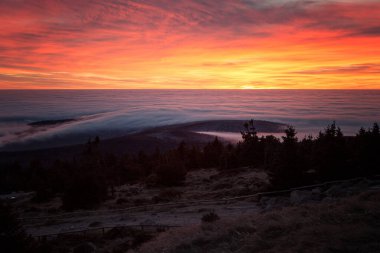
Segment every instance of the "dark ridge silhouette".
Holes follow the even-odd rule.
[[[39,121],[28,123],[29,126],[48,126],[61,124],[76,121],[76,119],[60,119],[58,120],[51,120]]]
[[[113,153],[112,149],[108,150],[102,149],[102,140],[98,137],[89,140],[86,144],[81,146],[81,151],[69,158],[58,158],[54,160],[42,159],[34,159],[27,161],[15,161],[4,163],[0,172],[0,192],[7,192],[20,190],[36,192],[35,201],[40,202],[46,201],[58,194],[62,195],[64,208],[68,210],[79,208],[93,208],[107,198],[107,191],[116,186],[130,182],[143,181],[152,186],[173,186],[178,185],[185,180],[187,171],[202,168],[218,168],[226,171],[245,166],[255,169],[259,168],[265,170],[270,175],[272,188],[277,189],[292,187],[329,180],[347,178],[358,176],[370,176],[379,173],[380,158],[377,153],[380,145],[380,138],[379,127],[376,122],[369,130],[360,129],[356,136],[346,138],[334,122],[330,125],[316,137],[308,137],[301,140],[297,139],[295,129],[290,126],[285,129],[285,134],[281,140],[272,136],[258,137],[253,120],[245,123],[242,132],[242,141],[235,145],[223,143],[217,138],[202,146],[181,142],[174,148],[163,150],[155,146],[153,151],[149,153],[142,150],[137,153]],[[82,195],[78,192],[89,195]]]
[[[126,153],[136,154],[141,150],[149,154],[154,152],[158,148],[163,151],[175,148],[181,141],[185,141],[188,145],[203,145],[214,140],[213,136],[197,133],[197,131],[221,131],[240,132],[244,121],[240,120],[216,120],[214,121],[206,121],[186,123],[153,128],[142,131],[138,133],[126,135],[121,137],[113,138],[104,140],[100,143],[99,148],[104,151],[114,153],[120,155]],[[73,156],[77,155],[83,149],[83,144],[51,148],[37,148],[45,145],[37,141],[32,141],[34,142],[10,145],[0,148],[0,163],[8,163],[14,161],[19,161],[21,162],[33,159],[53,160],[58,159],[69,159]],[[278,123],[263,121],[255,121],[255,126],[257,125],[260,130],[264,132],[282,132],[286,125]],[[83,138],[83,136],[78,136],[78,138]]]
[[[110,138],[102,142],[102,148],[108,150],[111,148],[116,153],[120,150],[128,149],[128,152],[138,151],[145,148],[149,149],[151,143],[157,145],[161,148],[165,148],[165,146],[172,148],[182,140],[189,142],[207,143],[213,138],[204,134],[196,133],[201,131],[226,132],[239,132],[244,121],[240,120],[210,120],[203,121],[184,123],[144,129],[137,129],[132,133],[120,133],[119,137]],[[27,141],[10,143],[0,147],[0,157],[2,152],[17,152],[44,149],[45,151],[48,149],[64,148],[66,152],[70,151],[68,147],[74,147],[84,142],[90,137],[102,134],[90,134],[82,133],[80,134],[60,135],[37,139],[31,139]],[[255,125],[260,132],[268,132],[277,133],[282,132],[286,125],[279,123],[264,121],[255,121]],[[76,121],[76,119],[66,119],[54,121],[43,121],[32,123],[36,127],[49,126],[47,123],[51,122],[50,126],[53,127],[56,125],[66,123],[70,121]],[[62,123],[55,123],[58,121]]]

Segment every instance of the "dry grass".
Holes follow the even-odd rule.
[[[169,252],[189,253],[196,252],[213,252],[217,253],[228,252],[336,252],[380,252],[380,192],[373,192],[369,191],[349,198],[344,198],[334,202],[327,202],[290,207],[279,210],[227,220],[220,220],[214,223],[176,229],[161,234],[155,239],[143,245],[138,252],[144,253]]]

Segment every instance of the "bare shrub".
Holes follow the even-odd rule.
[[[156,182],[158,185],[169,186],[175,186],[180,185],[185,181],[187,172],[182,163],[174,160],[174,161],[169,162],[164,164],[162,164],[157,168],[156,173],[157,175]]]
[[[208,223],[214,222],[220,219],[220,218],[216,213],[212,211],[213,212],[208,213],[204,215],[203,214],[202,221],[203,222],[210,222]]]
[[[120,205],[123,204],[127,203],[128,202],[127,199],[123,198],[119,198],[116,200],[116,204]]]

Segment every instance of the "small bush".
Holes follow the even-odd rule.
[[[116,202],[116,204],[120,205],[123,204],[127,203],[128,201],[124,198],[118,198]]]
[[[203,215],[202,220],[202,222],[210,222],[208,223],[214,222],[220,219],[220,217],[214,212],[210,212],[210,213]]]
[[[218,183],[220,184],[216,184],[213,188],[213,190],[219,190],[226,189],[230,189],[234,186],[230,183]]]
[[[131,235],[131,230],[127,228],[123,227],[115,227],[110,230],[106,232],[105,237],[105,238],[109,240],[113,240],[119,238],[123,238]]]
[[[130,243],[128,240],[127,242],[123,242],[119,244],[112,249],[112,253],[124,253],[126,252],[131,248]]]
[[[177,190],[171,189],[165,189],[167,190],[162,190],[158,195],[153,197],[152,199],[155,203],[162,202],[167,202],[178,199],[181,197],[182,194],[183,193]]]
[[[37,203],[43,203],[48,202],[54,197],[54,193],[49,189],[38,189],[35,193],[35,194],[31,200],[32,202]]]
[[[145,205],[150,203],[150,200],[145,198],[136,198],[138,199],[134,199],[133,204],[136,205]]]
[[[184,181],[186,179],[186,175],[187,173],[182,163],[180,162],[175,161],[171,161],[170,163],[163,164],[158,167],[156,171],[157,176],[157,180],[156,182],[158,185],[171,186],[181,185]]]
[[[0,246],[1,252],[31,252],[33,247],[31,240],[27,236],[23,229],[23,228],[17,219],[17,217],[13,211],[10,206],[4,203],[0,199]]]
[[[151,240],[153,237],[153,235],[147,232],[143,231],[135,231],[135,233],[133,235],[133,239],[131,247],[133,248],[137,248],[138,247],[144,243]]]
[[[90,227],[98,227],[102,225],[102,222],[95,221],[95,222],[90,223],[89,226]]]
[[[72,180],[65,190],[62,197],[63,209],[69,211],[77,209],[90,209],[95,207],[105,200],[107,196],[107,185],[96,177],[95,175],[84,175],[77,178],[73,178]]]

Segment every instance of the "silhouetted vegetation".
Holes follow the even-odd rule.
[[[156,168],[155,172],[157,177],[156,182],[158,185],[169,186],[175,186],[180,184],[185,180],[186,174],[186,170],[181,162],[177,160],[173,160],[175,161],[168,161],[161,164]]]
[[[18,221],[16,216],[11,209],[9,205],[6,204],[2,201],[0,201],[0,248],[2,252],[33,252],[33,245],[31,240],[27,236]]]
[[[0,171],[0,192],[7,192],[20,190],[36,192],[34,201],[40,202],[47,201],[58,194],[62,196],[63,206],[67,211],[79,208],[93,208],[114,193],[114,187],[130,182],[145,181],[150,187],[163,186],[174,186],[184,183],[187,171],[202,168],[218,168],[222,170],[228,170],[245,166],[266,170],[271,175],[273,188],[284,188],[322,181],[359,176],[368,176],[379,173],[380,156],[377,154],[380,149],[380,138],[379,127],[376,123],[369,129],[360,129],[356,136],[345,137],[339,127],[334,123],[328,126],[315,137],[309,136],[299,140],[296,135],[296,129],[290,126],[285,131],[285,135],[280,139],[270,135],[259,137],[252,121],[248,121],[244,126],[242,133],[242,141],[235,145],[222,143],[218,138],[204,146],[189,146],[182,141],[176,149],[162,152],[158,149],[152,154],[141,152],[136,155],[118,155],[101,152],[98,147],[100,139],[89,140],[81,154],[74,157],[70,160],[58,160],[53,163],[46,163],[36,160],[31,161],[29,165],[23,167],[16,161],[3,167]]]
[[[202,216],[202,222],[206,222],[211,223],[209,222],[214,222],[220,219],[220,218],[216,213],[212,211],[213,212],[210,212]]]

